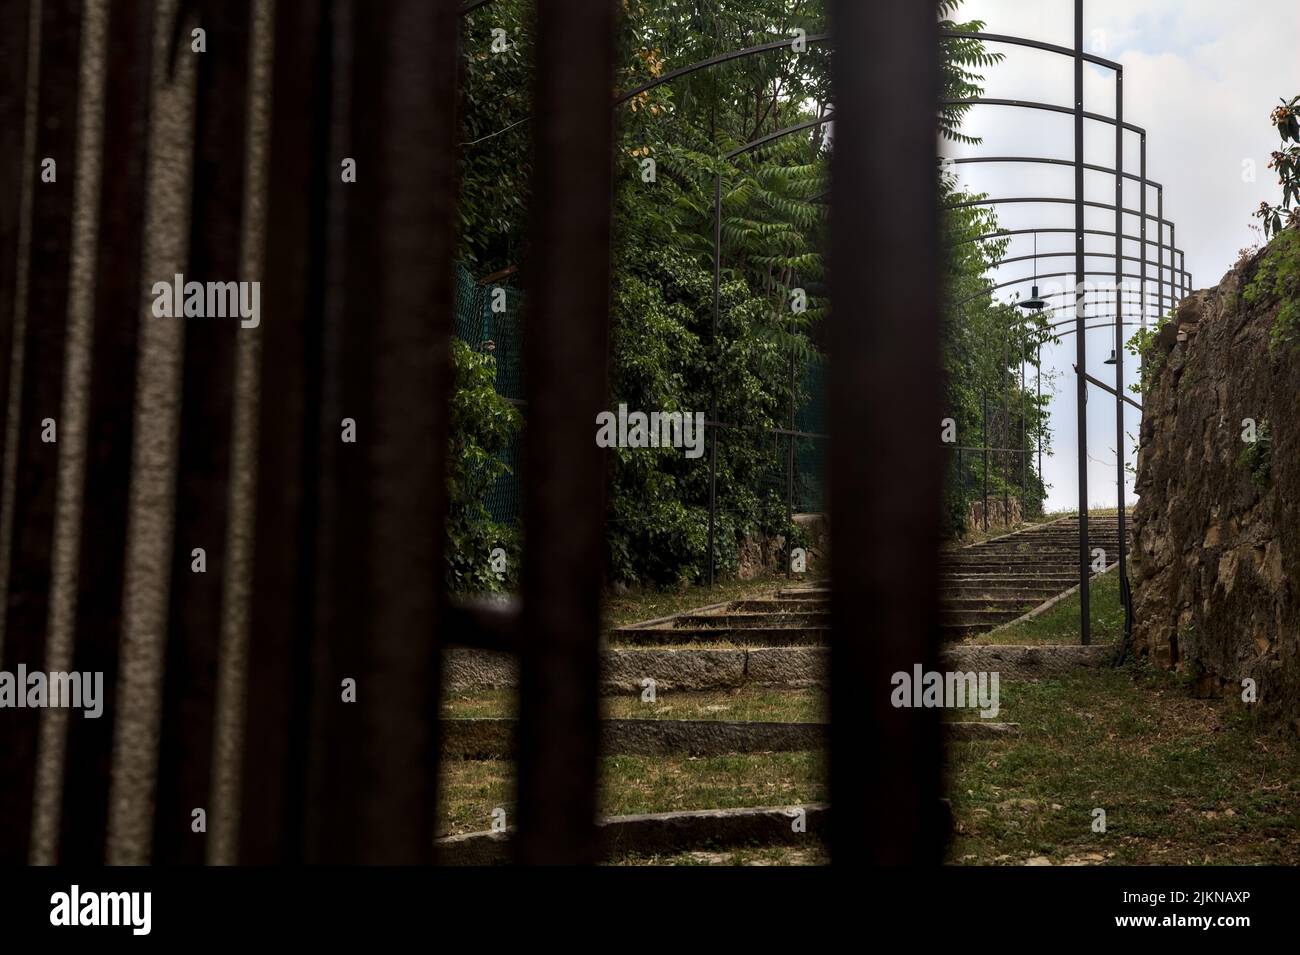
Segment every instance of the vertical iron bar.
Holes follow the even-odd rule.
[[[1040,504],[1040,512],[1045,511],[1045,483],[1043,478],[1042,457],[1043,421],[1041,409],[1041,340],[1037,346],[1036,373],[1036,423],[1038,434],[1038,478],[1040,485],[1040,497],[1044,498]]]
[[[315,595],[318,638],[316,711],[320,728],[312,757],[313,817],[308,820],[307,861],[355,864],[417,864],[432,861],[437,808],[446,467],[450,406],[456,151],[457,3],[409,1],[375,6],[355,4],[337,14],[351,28],[347,67],[351,74],[346,132],[358,171],[356,183],[341,184],[338,156],[330,157],[328,181],[336,199],[346,189],[338,230],[331,229],[330,256],[341,255],[338,288],[329,276],[330,300],[342,299],[342,308],[321,345],[325,397],[356,423],[355,442],[341,441],[341,420],[320,416],[321,461],[332,463],[320,484],[321,570]],[[355,703],[342,698],[343,680],[355,679]]]
[[[1141,242],[1140,265],[1141,285],[1140,306],[1141,310],[1140,329],[1144,333],[1148,326],[1148,252],[1147,229],[1148,224],[1147,205],[1148,196],[1147,171],[1147,149],[1146,134],[1140,134],[1140,185],[1141,191],[1139,212],[1141,220],[1140,238]],[[1139,353],[1139,368],[1141,368],[1142,357]]]
[[[982,516],[983,531],[988,531],[988,488],[989,468],[988,401],[987,392],[982,396],[983,416],[982,420],[983,440],[982,458],[983,468]]]
[[[593,863],[600,857],[596,823],[599,749],[599,633],[604,544],[602,539],[605,459],[594,441],[593,423],[607,401],[606,342],[608,338],[613,146],[613,113],[609,104],[614,74],[615,10],[614,0],[548,0],[540,5],[537,26],[537,65],[532,263],[530,269],[532,314],[526,344],[530,420],[527,444],[526,530],[523,606],[529,627],[520,654],[517,859],[525,863]]]
[[[943,461],[931,428],[940,415],[943,378],[940,356],[938,205],[935,171],[938,41],[933,7],[910,0],[836,0],[830,8],[837,47],[833,75],[838,114],[832,169],[833,197],[831,270],[835,307],[831,316],[832,526],[847,546],[837,549],[832,569],[831,712],[830,789],[833,808],[831,853],[838,863],[939,863],[944,841],[940,811],[942,753],[936,709],[903,709],[890,704],[892,674],[936,666],[938,654],[938,523]],[[913,462],[913,481],[894,481],[888,461]]]
[[[712,354],[711,394],[709,421],[713,423],[711,429],[708,488],[708,584],[712,588],[715,578],[716,491],[717,449],[720,430],[717,426],[717,381],[720,353],[717,343],[720,309],[721,194],[721,173],[715,176],[714,203],[714,228],[712,290],[712,312],[710,345]]]
[[[1163,186],[1157,188],[1157,212],[1159,249],[1158,250],[1159,262],[1158,275],[1159,297],[1161,317],[1168,313],[1165,310],[1167,305],[1172,306],[1173,289],[1171,285],[1167,296],[1165,290],[1165,244],[1164,240],[1165,230],[1163,218]]]
[[[1008,338],[1010,330],[1008,325],[1004,330],[1002,345],[1002,359],[999,369],[1001,400],[1001,423],[1002,435],[997,439],[1002,446],[1000,454],[1002,461],[1002,473],[1004,493],[1004,504],[1003,519],[1004,527],[1010,527],[1009,496],[1009,485],[1010,481],[1009,468],[1010,464],[1009,445],[1010,431],[1009,424],[1008,365],[1009,361],[1008,346]]]
[[[1077,450],[1078,466],[1080,612],[1081,643],[1087,645],[1090,640],[1087,465],[1088,461],[1087,434],[1086,336],[1083,302],[1086,280],[1085,246],[1084,107],[1084,0],[1075,0],[1075,139],[1076,299],[1076,367]]]
[[[306,0],[276,0],[275,15],[263,308],[270,319],[258,328],[262,348],[258,413],[258,473],[255,532],[239,818],[239,862],[249,864],[293,864],[305,861],[305,820],[311,673],[317,535],[320,379],[320,316],[325,313],[324,286],[327,181],[337,169],[329,155],[330,71],[331,7]]]
[[[1124,133],[1123,119],[1124,113],[1123,68],[1116,70],[1116,253],[1115,328],[1115,392],[1117,475],[1117,516],[1119,536],[1118,573],[1125,621],[1124,646],[1130,637],[1132,615],[1126,562],[1125,461],[1123,324],[1123,308],[1120,291],[1123,280],[1123,245]]]
[[[10,186],[0,191],[0,404],[8,405],[11,363],[16,318],[18,275],[23,266],[19,261],[25,197],[30,197],[39,182],[34,174],[29,179],[23,167],[32,144],[27,141],[26,101],[28,90],[30,14],[33,4],[20,2],[0,5],[0,128],[6,130],[7,147],[0,151],[0,180]],[[4,472],[3,461],[7,450],[0,430],[0,475]],[[37,62],[38,52],[34,50],[29,55]],[[0,429],[6,416],[0,412]]]
[[[56,440],[62,408],[78,123],[77,110],[80,88],[82,3],[78,0],[51,0],[40,5],[40,49],[28,52],[38,59],[35,166],[24,169],[31,192],[27,304],[24,336],[11,347],[21,350],[21,377],[10,385],[18,404],[6,410],[17,417],[16,442],[5,449],[12,458],[13,488],[8,546],[8,577],[0,670],[16,673],[19,664],[36,671],[45,664],[59,452],[58,442],[45,440],[47,419],[54,423]],[[0,723],[0,864],[27,864],[30,842],[40,708],[18,708],[4,713]],[[55,182],[42,181],[42,163],[46,158],[54,160]]]
[[[213,753],[216,679],[220,643],[230,462],[235,336],[249,333],[235,319],[186,320],[176,489],[168,638],[166,650],[155,799],[153,861],[159,864],[202,864],[206,840],[191,831],[192,810],[207,806]],[[202,23],[217,55],[199,55],[194,111],[193,173],[188,266],[184,282],[227,282],[239,280],[240,227],[243,198],[250,0],[232,0],[205,12]],[[198,547],[205,551],[206,572],[194,572],[192,552]]]
[[[114,6],[108,20],[107,61],[98,245],[86,432],[86,480],[83,492],[73,672],[103,672],[103,714],[95,720],[73,719],[67,723],[58,858],[62,864],[103,864],[105,856],[119,645],[122,620],[138,337],[143,258],[143,233],[154,35],[153,5],[138,0],[124,0]]]

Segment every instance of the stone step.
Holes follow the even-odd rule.
[[[755,613],[726,613],[682,614],[675,619],[675,628],[736,628],[829,626],[829,613],[814,611],[809,612]]]
[[[1025,612],[1018,609],[969,609],[953,610],[945,608],[940,610],[940,622],[945,626],[960,626],[977,625],[987,623],[994,625],[1016,619]]]
[[[1002,610],[1017,610],[1019,615],[1044,602],[1035,598],[1026,599],[1022,597],[996,598],[981,596],[958,596],[944,595],[940,606],[945,610],[977,610],[981,609]]]
[[[830,598],[830,588],[803,589],[785,588],[777,591],[777,597],[781,599],[798,600],[825,600]]]
[[[719,628],[653,628],[616,630],[611,636],[611,643],[621,645],[644,646],[724,641],[745,645],[768,646],[795,646],[820,645],[828,642],[829,627],[781,627]]]
[[[601,755],[684,755],[703,757],[720,755],[821,750],[825,747],[830,725],[822,722],[781,722],[655,719],[606,719],[601,720]],[[517,731],[517,718],[455,718],[442,720],[442,753],[447,757],[474,760],[513,758]],[[1019,724],[978,720],[944,720],[941,731],[953,741],[972,741],[1004,738],[1019,735]]]
[[[829,592],[824,598],[801,600],[787,598],[773,599],[746,599],[733,601],[728,604],[727,609],[734,612],[799,612],[804,613],[829,611]]]

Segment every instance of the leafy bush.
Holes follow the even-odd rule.
[[[511,471],[503,458],[512,437],[518,432],[523,422],[517,410],[495,391],[496,367],[493,357],[477,353],[460,339],[453,339],[454,388],[451,409],[450,470],[448,483],[449,507],[447,523],[446,582],[450,592],[497,592],[515,583],[520,543],[515,528],[494,522],[484,503],[494,481]],[[506,573],[503,579],[491,570],[491,551],[500,546],[506,553]]]
[[[1262,492],[1267,490],[1271,483],[1272,436],[1269,423],[1265,420],[1260,422],[1256,434],[1256,441],[1247,444],[1239,456],[1238,463],[1250,471],[1253,483]]]
[[[1300,342],[1300,229],[1287,229],[1274,239],[1260,258],[1256,272],[1244,291],[1243,299],[1250,304],[1276,300],[1280,305],[1271,333],[1270,348],[1275,349],[1286,344]]]

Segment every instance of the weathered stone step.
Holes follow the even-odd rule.
[[[603,755],[686,755],[698,757],[738,754],[809,751],[825,748],[830,724],[822,722],[783,722],[651,719],[601,719],[601,750]],[[514,718],[442,719],[442,751],[444,756],[472,760],[513,758],[518,720]],[[1019,724],[979,720],[943,721],[943,733],[958,742],[1003,738],[1019,734]]]
[[[607,858],[634,853],[679,853],[695,849],[750,845],[801,845],[818,844],[829,824],[830,808],[823,803],[795,807],[771,807],[700,810],[609,817],[597,820],[602,854]],[[489,865],[506,863],[511,859],[512,827],[503,832],[484,831],[443,837],[436,840],[438,861],[446,865]],[[791,823],[795,811],[803,814],[806,830],[796,832]]]
[[[761,627],[787,627],[829,626],[829,613],[818,611],[805,612],[755,613],[719,613],[697,614],[689,613],[678,616],[675,621],[675,629],[690,628],[730,628],[743,629]]]
[[[945,595],[940,603],[943,610],[977,610],[981,609],[1000,610],[1015,610],[1018,617],[1043,601],[1019,596],[1004,598],[994,598],[982,596],[959,596]]]
[[[1040,603],[1061,591],[1060,585],[1052,584],[1039,586],[1023,585],[996,587],[963,584],[944,587],[943,598],[968,598],[987,597],[1000,600],[1018,599]]]
[[[817,599],[743,599],[730,602],[727,607],[728,611],[743,612],[797,612],[804,613],[829,611],[829,591],[825,597]]]
[[[829,627],[806,627],[775,626],[771,627],[723,628],[708,628],[702,627],[623,629],[614,631],[611,635],[611,643],[637,645],[660,645],[682,643],[722,641],[763,646],[795,646],[825,643],[829,636]]]
[[[800,589],[787,588],[777,591],[777,597],[782,599],[799,600],[822,600],[829,599],[831,593],[829,588]]]
[[[952,565],[945,569],[945,575],[955,572],[993,574],[1019,574],[1062,577],[1069,576],[1069,571],[1073,570],[1077,578],[1077,565],[1036,563],[1028,563],[1020,565],[1003,562],[971,563]]]
[[[806,646],[800,647],[706,648],[669,649],[622,647],[602,652],[599,690],[604,694],[641,694],[646,678],[655,680],[660,691],[704,691],[750,687],[773,689],[800,689],[827,685],[829,648]],[[1095,669],[1105,666],[1114,653],[1114,645],[1098,644],[1089,646],[1051,645],[1040,646],[972,645],[947,646],[942,652],[939,663],[943,670],[999,672],[1003,681],[1017,679],[1032,680],[1057,676],[1080,669]],[[460,692],[515,687],[518,682],[518,660],[510,653],[450,648],[444,652],[447,691]]]

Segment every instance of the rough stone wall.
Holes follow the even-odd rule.
[[[1145,395],[1139,450],[1133,567],[1136,648],[1155,662],[1193,677],[1203,692],[1241,700],[1243,679],[1256,680],[1260,711],[1300,728],[1300,347],[1269,348],[1270,333],[1281,303],[1273,296],[1247,303],[1242,295],[1261,264],[1258,254],[1239,263],[1216,288],[1196,293],[1181,305],[1174,320],[1163,328],[1147,358],[1155,375]],[[1261,474],[1243,437],[1245,418],[1267,426],[1271,437],[1271,473]]]

